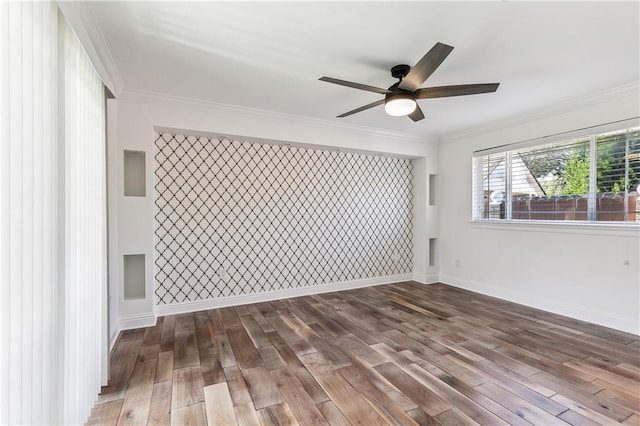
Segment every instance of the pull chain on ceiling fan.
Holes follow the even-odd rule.
[[[393,116],[407,116],[415,122],[424,119],[424,115],[416,100],[424,99],[457,96],[495,92],[500,83],[471,84],[420,88],[418,87],[430,77],[452,51],[454,47],[438,42],[416,64],[413,68],[405,64],[393,66],[390,74],[399,81],[386,89],[329,77],[322,77],[318,80],[384,95],[385,98],[336,116],[340,119],[384,104],[386,113]]]

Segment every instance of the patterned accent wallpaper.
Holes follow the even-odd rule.
[[[257,143],[233,140],[162,133],[156,138],[155,171],[155,294],[160,305],[258,293],[412,272],[412,164],[410,159]]]

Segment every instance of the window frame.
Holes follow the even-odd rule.
[[[471,223],[490,225],[508,224],[512,226],[520,224],[525,226],[538,225],[552,225],[559,228],[564,227],[621,228],[640,228],[640,217],[633,221],[598,221],[596,216],[597,212],[596,206],[598,191],[597,186],[597,172],[598,138],[604,134],[614,132],[631,132],[640,130],[640,117],[627,119],[605,124],[528,140],[474,151],[472,155],[472,196]],[[558,143],[568,142],[580,138],[589,139],[589,189],[587,194],[587,220],[555,220],[533,219],[513,219],[512,204],[512,181],[511,170],[513,162],[513,154],[519,150],[540,148]],[[496,218],[484,217],[484,208],[483,162],[488,155],[504,155],[505,161],[505,171],[504,218]],[[628,197],[630,192],[627,183],[624,190],[625,218],[628,212]],[[629,162],[627,157],[625,161],[625,172],[628,176]],[[629,138],[625,150],[628,155],[629,148]],[[640,184],[636,192],[640,195]],[[636,210],[636,214],[640,216],[640,211]]]

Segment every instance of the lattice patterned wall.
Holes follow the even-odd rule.
[[[412,163],[408,159],[254,143],[231,140],[163,133],[156,138],[155,231],[156,297],[159,305],[286,289],[406,273],[412,271]]]

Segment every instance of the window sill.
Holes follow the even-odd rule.
[[[539,232],[577,234],[607,235],[629,237],[640,237],[640,223],[608,222],[610,223],[596,222],[576,221],[572,222],[544,221],[510,220],[471,220],[470,223],[474,228],[483,229],[532,232]]]

